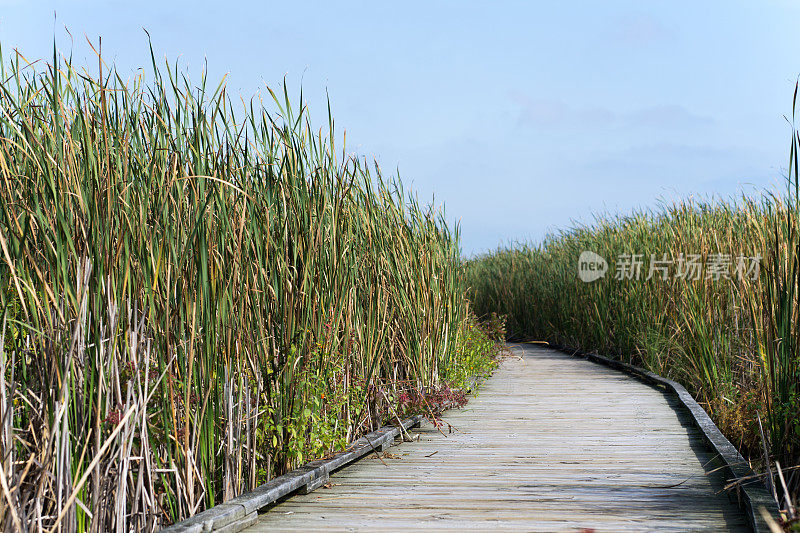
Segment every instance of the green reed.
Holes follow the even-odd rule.
[[[433,386],[477,357],[461,346],[472,337],[458,232],[448,227],[441,213],[408,197],[402,185],[336,145],[332,115],[324,129],[313,128],[302,100],[293,106],[286,90],[272,94],[272,114],[256,99],[244,105],[227,95],[224,84],[210,85],[205,75],[195,85],[175,67],[153,65],[151,82],[141,73],[127,82],[101,62],[98,76],[77,69],[54,53],[51,65],[28,64],[19,54],[2,63],[0,94],[0,361],[1,523],[38,531],[154,530],[232,497],[311,458],[323,456],[386,421],[386,403],[398,386]]]

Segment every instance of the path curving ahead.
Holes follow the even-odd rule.
[[[270,508],[247,533],[286,531],[421,530],[612,531],[749,531],[744,516],[726,494],[719,494],[723,481],[718,474],[708,474],[713,456],[706,449],[700,435],[670,397],[615,370],[534,345],[516,345],[510,357],[463,410],[447,412],[445,418],[455,429],[445,436],[428,424],[410,433],[421,441],[393,446],[381,461],[374,455],[331,475],[331,487],[292,497]]]

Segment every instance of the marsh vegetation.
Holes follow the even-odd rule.
[[[302,97],[294,104],[286,89],[245,103],[228,96],[224,83],[211,84],[204,74],[195,84],[175,66],[152,61],[152,69],[127,80],[100,62],[95,75],[54,54],[52,63],[29,63],[17,52],[0,66],[0,450],[0,524],[32,531],[152,531],[246,491],[310,459],[337,451],[360,435],[421,404],[431,414],[471,377],[491,370],[495,344],[470,315],[457,229],[449,227],[440,211],[416,201],[400,184],[337,144],[332,114],[320,129],[311,122]]]

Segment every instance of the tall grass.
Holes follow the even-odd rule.
[[[146,84],[143,73],[127,81],[101,63],[96,77],[54,54],[51,65],[29,64],[18,54],[0,65],[0,337],[0,482],[0,524],[32,531],[151,531],[232,497],[315,456],[325,455],[382,422],[397,389],[434,386],[487,354],[475,352],[457,230],[450,230],[440,213],[407,196],[402,186],[336,146],[332,116],[322,130],[311,126],[302,100],[294,107],[286,93],[272,94],[274,114],[254,99],[241,114],[223,85],[210,85],[204,75],[196,86],[175,67],[153,65],[153,79]]]
[[[539,244],[521,244],[477,257],[467,265],[472,301],[477,314],[499,313],[507,316],[507,331],[511,338],[537,339],[620,357],[682,382],[697,397],[734,444],[763,465],[758,418],[764,419],[772,451],[772,459],[785,466],[800,464],[800,300],[800,197],[797,190],[800,135],[793,133],[787,194],[772,194],[721,201],[688,200],[624,216],[598,217],[594,223],[552,234]],[[585,284],[578,276],[578,258],[583,250],[596,252],[608,261],[610,269],[602,279]],[[643,255],[640,279],[616,279],[620,260],[630,258],[630,253]],[[792,469],[787,483],[796,496],[800,488],[800,475]],[[685,275],[691,260],[705,267],[697,279]],[[713,264],[727,264],[729,275],[716,278],[708,268]],[[666,260],[666,281],[658,269],[649,278],[652,261]]]

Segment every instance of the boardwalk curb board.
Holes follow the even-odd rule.
[[[382,451],[393,445],[395,440],[403,431],[419,425],[424,417],[418,415],[402,420],[402,426],[388,426],[363,436],[345,450],[330,458],[312,461],[288,473],[278,477],[251,491],[199,513],[188,519],[161,530],[164,533],[199,533],[204,532],[237,533],[256,522],[259,510],[297,491],[308,493],[324,485],[328,481],[330,473],[358,460],[375,451]]]
[[[695,425],[701,432],[706,442],[718,455],[724,464],[724,469],[732,479],[740,480],[749,478],[756,481],[748,483],[742,482],[737,487],[739,502],[743,507],[749,522],[755,533],[769,533],[771,529],[758,509],[764,508],[774,520],[778,522],[777,506],[764,485],[748,465],[747,461],[722,433],[707,413],[694,399],[681,384],[630,364],[599,355],[556,344],[544,344],[552,349],[624,372],[648,384],[662,388],[676,396],[692,417]]]

